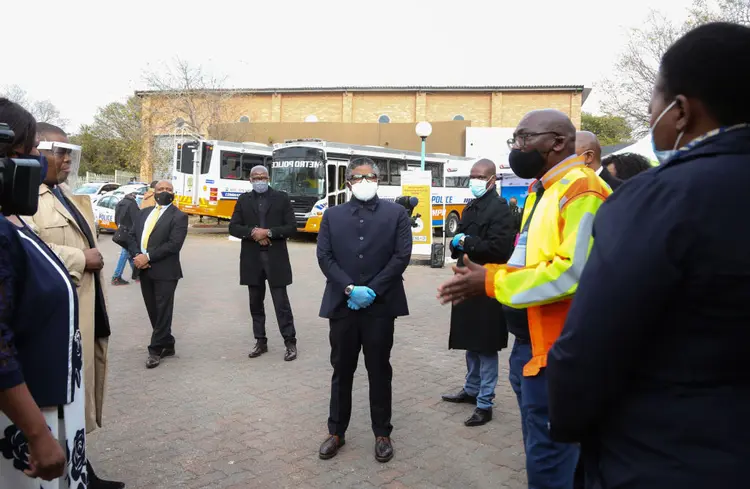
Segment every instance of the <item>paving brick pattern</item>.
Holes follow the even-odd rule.
[[[465,370],[463,352],[447,350],[449,309],[436,303],[435,288],[451,271],[412,265],[405,276],[411,316],[397,320],[392,360],[394,371],[393,440],[396,456],[389,464],[379,464],[373,457],[374,438],[370,429],[367,376],[361,357],[355,380],[354,408],[345,448],[331,461],[318,460],[317,450],[325,435],[331,372],[327,322],[317,315],[325,281],[315,259],[315,243],[309,240],[289,243],[295,281],[289,290],[298,333],[299,359],[290,363],[284,363],[282,342],[267,293],[269,353],[252,360],[246,356],[253,343],[246,290],[238,285],[239,244],[219,235],[190,233],[181,257],[185,276],[177,288],[173,331],[177,341],[177,357],[166,359],[158,369],[147,370],[144,365],[150,329],[138,286],[133,284],[108,290],[113,334],[110,345],[109,387],[103,428],[89,437],[89,454],[100,475],[127,482],[129,488],[420,488],[525,488],[524,460],[517,404],[507,381],[507,350],[502,353],[494,421],[483,427],[465,428],[462,421],[470,415],[471,407],[440,402],[441,394],[461,387]],[[106,235],[101,238],[107,273],[111,275],[119,249]]]

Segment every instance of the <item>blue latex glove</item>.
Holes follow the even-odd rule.
[[[463,247],[461,246],[459,242],[460,242],[461,238],[465,237],[465,233],[460,233],[456,235],[455,235],[451,243],[453,248],[456,249],[463,251]]]
[[[366,308],[370,306],[373,302],[376,296],[375,292],[368,287],[360,286],[355,286],[350,295],[349,301],[360,308]]]
[[[348,307],[353,310],[357,310],[362,309],[350,299],[348,299],[347,304]]]

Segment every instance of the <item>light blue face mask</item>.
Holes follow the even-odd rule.
[[[658,150],[656,147],[653,135],[655,128],[666,113],[676,105],[677,101],[675,100],[668,106],[667,106],[657,118],[653,125],[650,129],[650,133],[653,152],[660,164],[663,164],[670,160],[678,151],[679,143],[684,134],[684,130],[680,132],[675,142],[673,149],[669,150]]]
[[[470,183],[469,187],[471,191],[475,198],[480,198],[486,193],[487,189],[487,181],[480,179],[470,179]]]
[[[255,181],[257,182],[252,182],[252,186],[254,191],[258,193],[265,193],[268,189],[270,184],[266,181]]]

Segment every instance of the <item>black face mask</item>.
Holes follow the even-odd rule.
[[[512,149],[509,156],[509,164],[514,174],[520,178],[527,179],[536,178],[545,166],[546,162],[544,155],[537,150],[526,152],[516,149]]]
[[[161,191],[163,192],[155,193],[154,198],[157,203],[158,204],[163,206],[168,205],[172,203],[174,199],[174,194],[166,191]]]

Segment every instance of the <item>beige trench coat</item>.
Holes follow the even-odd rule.
[[[95,286],[94,273],[100,273],[100,283],[104,288],[105,284],[100,272],[85,272],[85,259],[83,250],[89,248],[87,240],[74,218],[66,208],[51,192],[48,186],[43,183],[39,189],[39,204],[37,213],[33,216],[23,218],[32,229],[58,256],[64,263],[77,288],[79,304],[79,326],[83,344],[86,421],[87,434],[102,426],[102,411],[107,371],[108,338],[95,339]],[[94,217],[90,198],[85,195],[80,196],[72,195],[64,184],[61,189],[85,219],[95,240]]]

